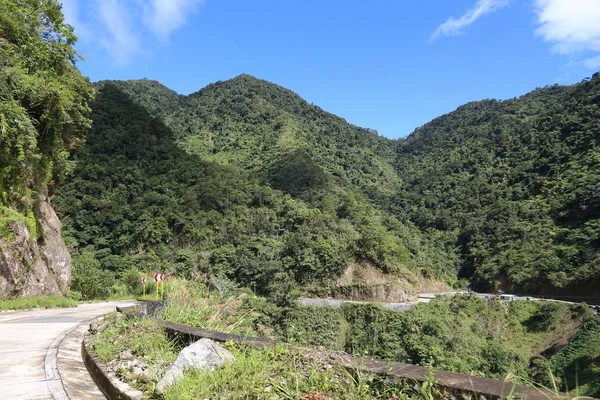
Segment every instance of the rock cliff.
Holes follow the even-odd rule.
[[[40,201],[38,222],[41,232],[40,239],[31,236],[27,225],[21,221],[13,221],[8,223],[8,228],[14,235],[10,238],[0,238],[0,298],[4,298],[18,295],[27,297],[31,296],[57,294],[66,292],[71,279],[71,257],[61,235],[61,224],[54,210],[45,196]]]

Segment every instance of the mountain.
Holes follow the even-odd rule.
[[[104,82],[99,85],[92,115],[93,125],[85,145],[75,157],[76,167],[72,176],[55,197],[69,245],[77,254],[91,251],[104,268],[121,276],[132,268],[173,273],[183,276],[225,277],[264,294],[285,299],[295,288],[311,286],[328,288],[350,265],[358,264],[377,268],[385,273],[414,283],[424,279],[454,281],[456,274],[455,265],[446,250],[409,223],[401,223],[391,215],[372,206],[361,190],[367,191],[368,184],[394,173],[390,163],[385,164],[381,175],[372,176],[360,170],[371,162],[363,159],[360,168],[349,164],[353,157],[369,154],[383,162],[385,156],[377,154],[376,145],[387,141],[316,109],[315,113],[324,119],[313,119],[314,132],[336,122],[362,141],[346,140],[347,151],[321,157],[326,146],[335,142],[334,132],[313,143],[307,132],[281,129],[276,134],[258,123],[244,125],[244,119],[228,108],[221,110],[220,120],[228,122],[224,130],[230,137],[212,141],[226,150],[202,154],[189,143],[201,143],[197,135],[184,136],[184,129],[174,130],[177,113],[204,98],[202,92],[186,97],[170,96],[171,92],[154,82],[141,80],[133,82]],[[245,76],[223,85],[227,100],[230,92],[247,88],[250,82],[267,83]],[[281,112],[291,123],[310,126],[303,116]],[[336,156],[349,163],[346,169],[336,166]],[[213,104],[217,91],[203,102]],[[265,147],[263,154],[253,146],[258,143]],[[201,125],[197,132],[210,132],[209,128]],[[189,124],[203,122],[190,116]],[[353,185],[350,180],[362,178],[359,184]],[[149,112],[158,109],[162,111],[155,116]],[[240,156],[234,159],[236,145]],[[283,92],[297,101],[297,96]],[[266,124],[277,124],[268,118]],[[136,102],[136,94],[144,96]],[[315,108],[301,102],[302,107]],[[262,130],[270,135],[258,135]]]
[[[293,190],[297,194],[312,187],[310,180],[304,189],[301,182],[295,182],[292,176],[286,176],[286,171],[295,174],[299,171],[296,164],[307,163],[306,168],[316,165],[324,170],[331,179],[342,186],[356,185],[364,192],[376,196],[390,194],[400,183],[391,165],[394,155],[393,141],[377,135],[375,131],[354,126],[340,118],[304,101],[301,97],[287,89],[248,75],[241,75],[231,80],[212,84],[198,92],[185,97],[177,97],[169,89],[154,81],[144,80],[120,82],[112,82],[131,97],[135,102],[145,107],[150,114],[160,117],[173,131],[177,143],[189,153],[200,156],[206,160],[239,167],[256,173],[266,182],[285,191]],[[289,187],[291,181],[296,184]]]
[[[600,296],[600,174],[600,73],[573,86],[554,86],[538,89],[522,97],[504,101],[489,100],[467,104],[419,128],[405,140],[398,142],[395,165],[403,185],[388,208],[401,220],[409,219],[422,229],[434,229],[452,233],[461,256],[460,276],[468,279],[480,290],[504,289],[528,293],[592,296]]]
[[[423,277],[461,286],[470,283],[475,289],[516,291],[520,293],[589,296],[598,295],[598,186],[599,74],[576,85],[543,87],[519,98],[504,101],[488,100],[470,103],[419,128],[406,139],[389,140],[368,129],[357,127],[307,102],[291,91],[248,75],[213,84],[188,96],[181,96],[153,80],[98,82],[99,97],[93,108],[95,121],[85,149],[78,156],[74,178],[58,197],[74,250],[92,246],[106,268],[119,271],[150,254],[162,263],[210,275],[223,274],[245,285],[267,288],[276,272],[292,286],[329,286],[342,272],[374,267],[387,275],[405,280],[405,286],[415,288]],[[302,221],[290,225],[286,209],[292,204],[305,210]],[[171,170],[211,170],[219,178],[172,173]],[[145,232],[160,222],[163,234],[151,240]],[[267,192],[274,203],[250,201],[258,192]],[[111,208],[133,207],[112,215]],[[88,193],[80,188],[95,187]]]

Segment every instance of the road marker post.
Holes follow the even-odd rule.
[[[141,299],[144,299],[146,295],[146,286],[147,278],[145,277],[142,278],[143,290],[143,298]]]
[[[164,281],[164,275],[159,273],[155,273],[154,275],[154,279],[156,283],[156,299],[158,302],[159,298],[160,282]],[[162,294],[164,297],[164,284],[163,282]]]

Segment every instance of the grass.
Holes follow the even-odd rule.
[[[348,370],[335,364],[329,353],[306,349],[296,351],[280,346],[259,350],[227,342],[226,347],[234,354],[235,360],[214,371],[189,370],[182,379],[167,389],[162,398],[167,399],[295,399],[312,400],[345,399],[426,399],[443,398],[441,394],[432,382],[415,385]],[[149,319],[128,319],[117,314],[104,319],[105,327],[91,335],[89,341],[91,353],[107,365],[114,365],[120,360],[128,360],[132,357],[146,365],[146,375],[141,377],[132,373],[132,368],[123,363],[116,373],[120,379],[143,391],[146,398],[157,398],[154,388],[180,349],[168,339],[164,331]]]
[[[233,295],[224,299],[200,284],[176,281],[169,287],[169,304],[159,317],[178,323],[226,332],[252,336],[264,336],[302,346],[320,346],[375,358],[431,366],[441,369],[512,381],[531,385],[532,380],[550,387],[555,382],[561,390],[579,389],[579,394],[598,396],[600,355],[594,348],[594,334],[585,331],[573,337],[587,317],[575,306],[560,304],[543,304],[531,301],[487,302],[463,296],[418,306],[409,312],[399,313],[382,309],[361,311],[359,307],[337,309],[302,307],[282,310],[250,294]],[[538,367],[531,369],[528,365],[552,358],[540,364],[551,368],[558,381],[547,378]],[[545,352],[555,344],[572,342],[557,357]]]
[[[47,309],[50,308],[59,308],[76,307],[78,303],[74,300],[59,296],[38,296],[40,297],[17,298],[6,300],[0,300],[0,310],[17,310],[41,308]]]
[[[226,333],[234,333],[242,335],[252,335],[257,336],[258,332],[254,330],[254,319],[255,313],[242,307],[247,294],[241,293],[224,299],[201,285],[179,280],[170,282],[169,286],[168,304],[161,312],[159,317],[172,322],[209,329],[216,330]]]
[[[171,363],[176,359],[179,349],[175,344],[168,339],[163,329],[150,319],[128,319],[118,314],[114,314],[105,319],[106,327],[90,336],[89,342],[91,353],[101,361],[107,364],[116,363],[121,360],[126,361],[120,365],[116,373],[121,379],[136,388],[148,394],[152,394],[155,386]],[[136,366],[126,364],[131,359],[139,360],[138,368],[143,368],[145,372],[143,376],[134,374],[133,371]]]
[[[581,323],[580,318],[573,316],[567,305],[557,304],[557,314],[550,316],[555,324],[551,329],[541,329],[535,326],[539,324],[535,319],[540,311],[540,304],[536,302],[526,301],[514,301],[506,304],[508,308],[506,325],[503,327],[504,331],[501,335],[503,345],[513,350],[526,359],[539,355],[545,349],[559,340],[570,331],[577,328]]]
[[[414,382],[360,372],[359,365],[350,370],[340,366],[335,361],[336,354],[314,349],[292,349],[282,346],[275,346],[264,349],[257,349],[229,342],[224,344],[234,355],[234,360],[215,371],[190,370],[185,372],[183,379],[175,383],[160,397],[154,393],[154,388],[169,366],[175,359],[181,347],[168,339],[164,330],[151,319],[129,319],[117,314],[105,319],[105,326],[90,337],[91,351],[100,361],[113,366],[121,360],[139,360],[133,367],[129,363],[121,364],[116,372],[120,379],[143,391],[147,398],[176,399],[290,399],[307,400],[360,399],[394,399],[435,400],[449,397],[436,384],[433,375],[426,382]],[[133,374],[133,368],[144,363],[145,375]],[[548,395],[548,399],[559,398],[557,387]],[[465,398],[479,398],[476,394],[467,394]],[[507,398],[515,397],[508,393]]]
[[[226,364],[216,371],[204,371],[198,370],[185,372],[183,379],[172,386],[165,392],[165,399],[301,399],[314,400],[337,399],[381,399],[428,398],[420,393],[420,386],[415,390],[402,383],[390,381],[385,378],[353,372],[334,364],[328,355],[317,351],[305,350],[300,353],[280,347],[258,350],[229,343],[225,344],[234,355],[235,361]],[[435,387],[423,388],[435,398],[442,397]]]

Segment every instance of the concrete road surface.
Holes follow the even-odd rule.
[[[327,299],[303,298],[298,300],[301,305],[320,307],[329,307],[340,308],[344,303],[361,304],[379,304],[388,309],[395,311],[404,311],[408,310],[413,307],[414,303],[402,303],[380,302],[375,302],[357,301],[349,300]]]
[[[0,313],[0,399],[53,399],[50,388],[63,385],[59,377],[51,377],[52,373],[46,374],[45,359],[50,347],[57,338],[86,320],[114,311],[116,305],[128,302],[108,302],[104,303],[84,304],[75,308],[40,310]]]

